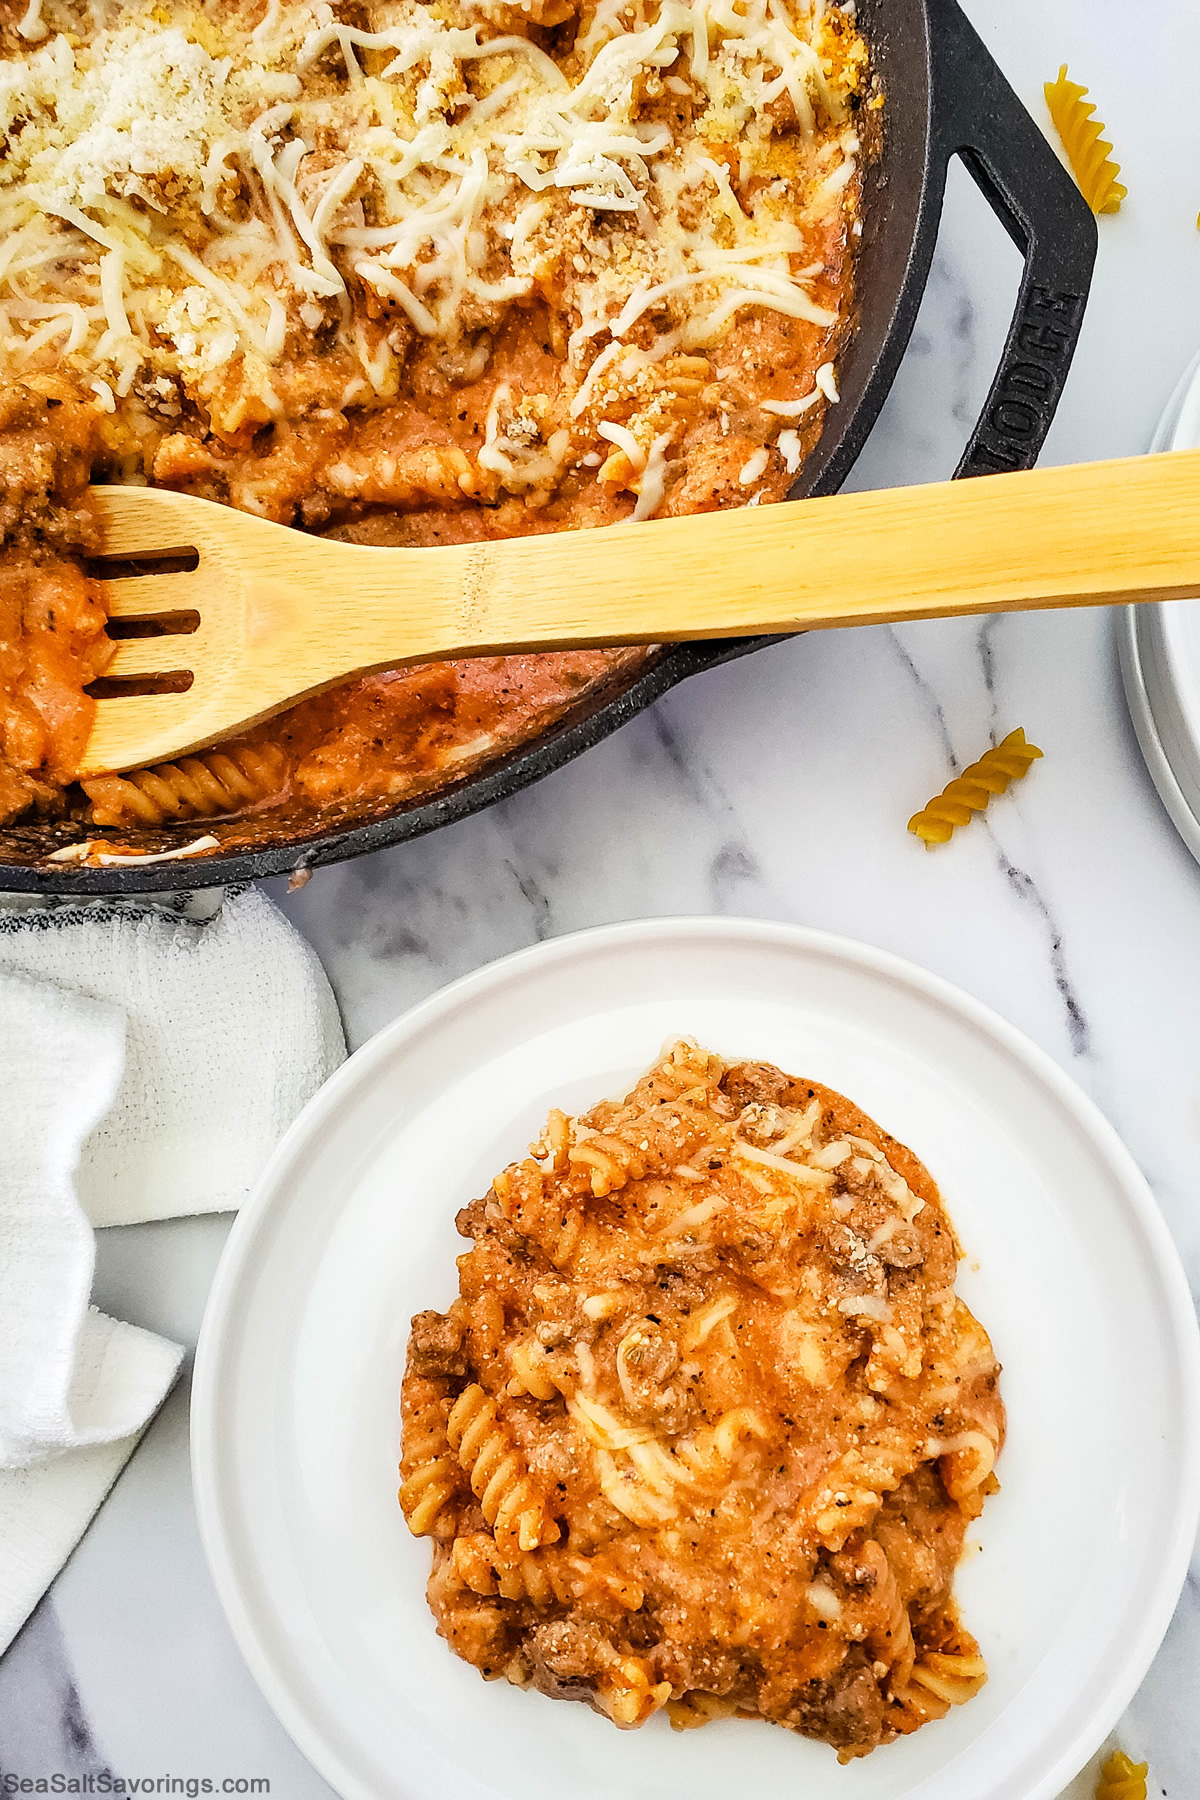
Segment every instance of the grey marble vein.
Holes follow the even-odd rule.
[[[916,692],[927,721],[936,735],[948,767],[947,782],[959,773],[963,766],[956,754],[942,702],[933,683],[921,673],[900,632],[895,627],[888,627],[888,640],[904,671]]]
[[[995,639],[1004,619],[1004,614],[989,614],[981,620],[978,632],[978,652],[985,691],[990,702],[989,724],[994,742],[999,738],[999,701],[996,689],[997,661]]]
[[[997,866],[1009,889],[1023,905],[1031,907],[1044,933],[1052,980],[1062,1003],[1065,1026],[1073,1057],[1084,1057],[1090,1053],[1090,1030],[1083,1002],[1070,976],[1064,938],[1048,902],[1033,875],[1009,856],[1001,843],[994,810],[972,822],[972,830],[986,830],[994,846]],[[947,782],[962,771],[968,761],[975,761],[987,746],[977,745],[965,762],[956,752],[942,702],[935,683],[922,673],[899,631],[889,627],[888,640],[918,698],[927,721],[939,741],[948,767]],[[998,741],[997,661],[994,640],[1003,615],[989,615],[978,628],[976,645],[989,714],[989,735],[992,745]],[[1014,799],[1020,800],[1019,789],[1010,790]]]
[[[58,1774],[68,1779],[114,1773],[95,1741],[92,1724],[87,1719],[52,1601],[48,1597],[38,1606],[0,1661],[0,1778],[43,1778]]]
[[[991,834],[996,845],[998,865],[1010,888],[1023,903],[1033,908],[1045,930],[1051,971],[1055,988],[1062,1002],[1066,1027],[1073,1056],[1082,1058],[1090,1054],[1090,1029],[1082,1001],[1069,975],[1063,935],[1044,896],[1030,873],[1013,862],[1004,851],[993,830]]]

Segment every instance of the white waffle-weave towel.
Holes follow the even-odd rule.
[[[83,1207],[94,1226],[120,1224],[238,1207],[288,1124],[346,1055],[335,999],[318,959],[280,911],[256,888],[228,894],[217,916],[200,924],[156,910],[106,907],[0,913],[0,975],[19,974],[118,1008],[125,1022],[125,1062],[115,1093],[84,1144],[75,1183]],[[0,1090],[0,1134],[10,1142],[21,1121],[9,1122],[5,1094]],[[0,1059],[20,1052],[15,1036],[7,1032]]]
[[[89,1305],[95,1246],[93,1228],[239,1205],[286,1126],[346,1054],[335,1002],[316,958],[274,906],[254,889],[228,896],[218,916],[202,925],[157,912],[106,907],[0,914],[0,1653],[7,1646],[74,1546],[176,1377],[181,1347],[100,1314]]]

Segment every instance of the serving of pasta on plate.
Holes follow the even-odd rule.
[[[997,1360],[986,1332],[954,1292],[959,1246],[934,1182],[916,1157],[839,1094],[764,1063],[732,1062],[681,1038],[624,1098],[603,1101],[575,1119],[552,1109],[540,1139],[461,1212],[460,1294],[447,1311],[415,1315],[404,1382],[400,1503],[411,1531],[433,1540],[428,1602],[450,1648],[485,1674],[559,1698],[582,1699],[620,1727],[638,1727],[661,1711],[681,1730],[733,1715],[765,1719],[834,1746],[844,1762],[913,1732],[979,1692],[988,1672],[976,1641],[959,1621],[950,1591],[967,1529],[997,1485],[993,1467],[1006,1430]]]

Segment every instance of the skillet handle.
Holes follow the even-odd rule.
[[[955,0],[928,0],[931,37],[933,150],[944,168],[958,154],[1025,259],[1021,286],[1003,355],[982,413],[955,473],[965,477],[1033,467],[1057,407],[1081,330],[1098,243],[1095,217],[1044,135],[1031,118]]]

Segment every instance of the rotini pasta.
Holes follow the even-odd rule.
[[[987,1678],[986,1662],[977,1654],[946,1654],[931,1652],[923,1655],[912,1667],[911,1681],[949,1706],[963,1704],[981,1689]]]
[[[459,1468],[448,1441],[447,1424],[450,1407],[441,1383],[414,1377],[405,1391],[404,1452],[401,1464],[399,1501],[410,1530],[417,1536],[429,1535],[450,1524],[445,1510],[459,1487]]]
[[[513,1373],[507,1385],[507,1392],[514,1395],[527,1394],[539,1400],[548,1401],[554,1399],[559,1391],[559,1384],[553,1375],[547,1354],[535,1343],[522,1343],[510,1347],[508,1354]]]
[[[498,1415],[495,1401],[473,1382],[458,1396],[448,1418],[447,1435],[478,1499],[486,1522],[492,1526],[498,1541],[527,1552],[558,1539],[558,1526],[547,1515],[545,1504],[530,1479],[524,1459]]]
[[[503,1364],[504,1354],[505,1316],[503,1303],[494,1292],[485,1290],[473,1297],[467,1313],[467,1330],[469,1351],[473,1365],[480,1370]]]
[[[692,1729],[735,1715],[738,1709],[734,1700],[697,1690],[693,1690],[684,1694],[681,1698],[667,1703],[667,1711],[672,1728],[676,1730]]]
[[[839,1096],[761,1064],[728,1065],[686,1040],[673,1045],[630,1093],[574,1119],[556,1110],[526,1159],[509,1166],[457,1220],[471,1247],[459,1260],[460,1295],[448,1311],[414,1318],[405,1394],[405,1453],[425,1474],[409,1491],[414,1518],[434,1520],[429,1602],[444,1638],[476,1666],[547,1694],[583,1699],[624,1729],[665,1708],[678,1730],[737,1715],[765,1718],[834,1744],[844,1760],[915,1729],[975,1695],[987,1676],[983,1656],[954,1613],[950,1584],[965,1531],[991,1490],[1005,1423],[988,1336],[952,1293],[958,1249],[934,1184],[914,1156]]]
[[[127,774],[96,777],[82,784],[90,802],[91,821],[98,826],[155,828],[174,821],[219,817],[278,796],[285,776],[286,758],[278,746],[266,744],[258,746],[243,745],[229,751],[215,750]]]
[[[876,1609],[875,1615],[867,1627],[864,1641],[875,1659],[888,1667],[893,1688],[901,1693],[915,1676],[916,1651],[908,1609],[894,1571],[884,1551],[876,1541],[868,1540],[858,1552],[853,1553],[859,1567],[867,1569],[874,1577],[873,1593]]]
[[[929,1453],[939,1456],[943,1482],[952,1498],[962,1501],[990,1478],[999,1446],[991,1433],[976,1429],[968,1429],[947,1440],[931,1439],[927,1447]]]
[[[510,1601],[527,1601],[538,1607],[577,1602],[597,1611],[617,1607],[624,1611],[637,1611],[645,1599],[643,1586],[594,1560],[549,1547],[508,1560],[490,1533],[482,1532],[456,1538],[453,1549],[455,1567],[464,1584],[478,1595],[499,1595]]]
[[[676,1455],[691,1481],[703,1487],[721,1487],[727,1483],[743,1448],[755,1441],[766,1441],[771,1434],[767,1418],[754,1407],[743,1406],[729,1409],[715,1423],[679,1440]]]
[[[945,787],[943,791],[910,819],[907,829],[925,841],[927,849],[948,842],[955,829],[968,823],[974,813],[984,811],[993,796],[1006,792],[1012,781],[1023,778],[1034,760],[1041,759],[1043,751],[1027,742],[1024,731],[1017,728]]]
[[[1119,180],[1120,166],[1112,157],[1112,146],[1103,136],[1106,127],[1094,117],[1096,105],[1086,99],[1088,89],[1068,78],[1067,65],[1063,63],[1056,80],[1045,84],[1044,93],[1051,116],[1081,191],[1093,211],[1098,214],[1117,213],[1128,190]]]
[[[655,1712],[667,1704],[673,1694],[670,1680],[654,1681],[650,1660],[635,1656],[616,1657],[597,1677],[595,1692],[599,1706],[620,1728],[629,1729],[642,1725]]]
[[[1147,1800],[1147,1784],[1148,1764],[1144,1762],[1135,1764],[1124,1751],[1115,1750],[1103,1765],[1096,1787],[1096,1800]]]

